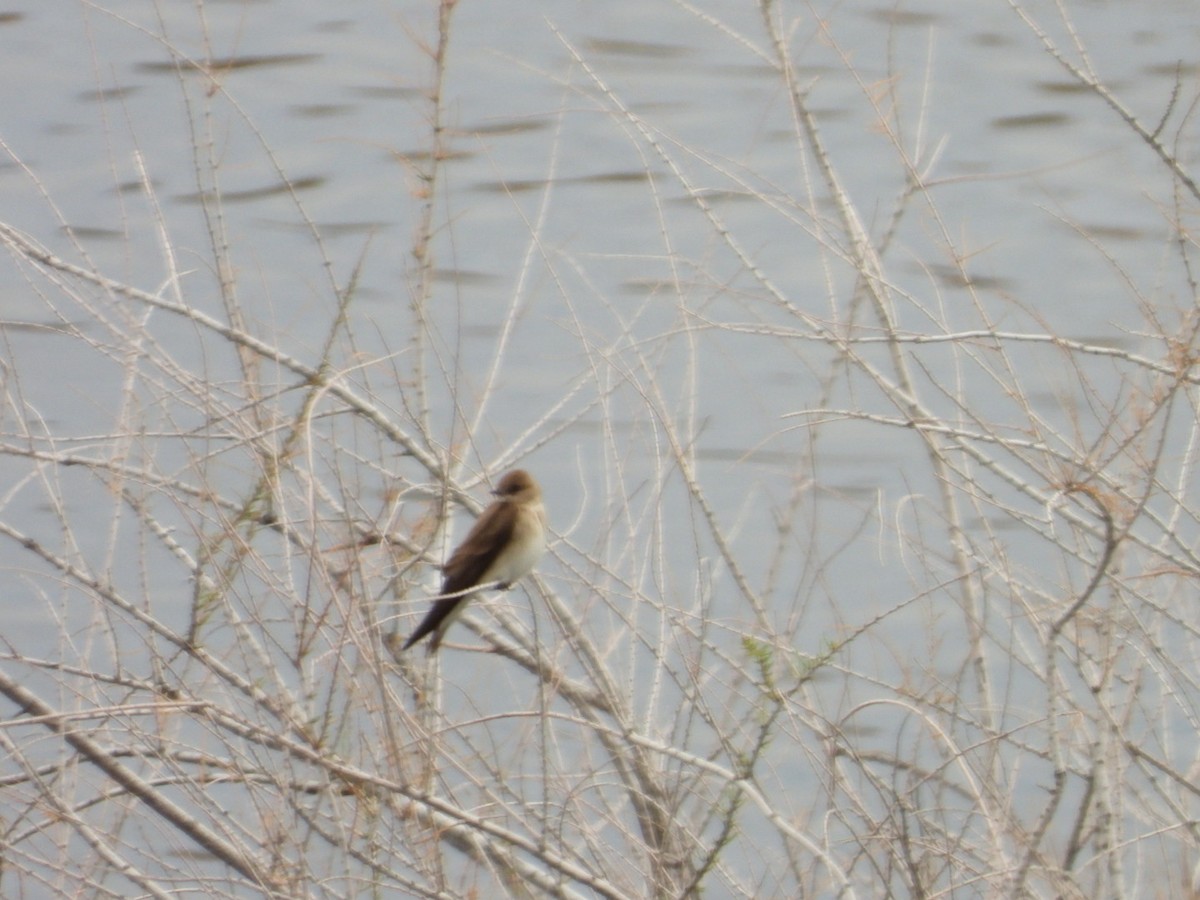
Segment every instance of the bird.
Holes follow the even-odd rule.
[[[471,588],[484,585],[505,591],[531,571],[546,549],[546,516],[539,485],[525,470],[516,469],[505,473],[492,493],[497,499],[483,511],[465,538],[442,567],[443,577],[441,593],[417,628],[400,648],[405,651],[431,633],[430,652],[436,652],[448,628],[463,611],[474,594]]]

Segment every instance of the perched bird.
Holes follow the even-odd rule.
[[[518,469],[505,473],[492,493],[498,498],[478,518],[464,540],[442,567],[444,575],[441,593],[421,623],[400,649],[406,650],[432,632],[430,650],[435,653],[447,629],[462,612],[474,594],[470,589],[478,585],[489,585],[505,590],[532,570],[546,549],[545,513],[539,486],[526,471]]]

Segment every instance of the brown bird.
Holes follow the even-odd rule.
[[[418,627],[401,648],[405,650],[432,632],[429,652],[436,652],[447,629],[463,611],[474,594],[470,589],[478,585],[489,585],[505,590],[532,570],[546,549],[545,513],[539,486],[526,471],[518,469],[505,473],[493,493],[498,499],[483,512],[460,545],[442,567],[444,575],[441,594]]]

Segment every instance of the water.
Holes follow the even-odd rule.
[[[426,197],[434,7],[412,3],[67,3],[15,4],[4,19],[3,221],[70,262],[224,320],[220,277],[229,279],[247,330],[314,367],[335,317],[337,291],[357,280],[330,362],[339,377],[440,459],[449,447],[491,478],[518,462],[539,476],[561,541],[539,571],[603,651],[642,731],[720,756],[683,716],[697,670],[748,741],[757,691],[739,636],[764,634],[737,581],[743,576],[762,605],[784,668],[862,630],[814,684],[796,695],[764,785],[789,822],[817,817],[822,724],[847,714],[863,750],[894,749],[906,725],[854,706],[946,680],[975,716],[989,701],[965,675],[967,637],[935,474],[916,431],[879,422],[905,416],[865,373],[867,364],[895,379],[885,345],[856,345],[862,366],[836,363],[827,334],[878,335],[878,321],[856,287],[840,223],[794,118],[757,10],[661,3],[460,4],[454,13],[443,94],[446,164]],[[1101,100],[1077,87],[1006,3],[777,5],[796,70],[841,185],[877,245],[899,329],[928,337],[958,330],[1051,334],[1158,359],[1164,353],[1154,328],[1173,335],[1192,295],[1173,242],[1174,188],[1158,158]],[[200,476],[239,503],[302,405],[301,379],[282,367],[247,368],[224,343],[162,309],[146,319],[147,362],[129,391],[137,357],[123,338],[143,327],[144,304],[70,281],[63,294],[38,271],[0,266],[9,401],[2,422],[9,447],[96,454],[194,485]],[[1129,370],[1089,353],[1074,368],[1048,343],[1007,343],[1007,362],[985,339],[905,348],[925,410],[972,433],[992,422],[999,434],[1099,465],[1137,494],[1137,465],[1105,423],[1130,411]],[[1046,539],[1048,509],[959,452],[949,451],[972,548],[998,696],[1033,697],[1007,724],[1024,726],[1045,711],[1037,617],[1086,584],[1096,545],[1052,526],[1079,560]],[[97,571],[185,631],[195,583],[104,484],[9,452],[2,521]],[[1136,115],[1194,163],[1188,107],[1195,94],[1197,19],[1189,3],[1100,3],[1071,10],[1093,66]],[[328,400],[295,465],[322,478],[317,526],[296,505],[315,488],[303,475],[286,475],[278,506],[322,549],[348,538],[338,519],[419,526],[430,479],[381,435]],[[273,545],[241,573],[247,617],[261,616],[281,682],[322,709],[362,700],[373,638],[316,630],[323,650],[295,663],[306,627],[351,615],[304,554]],[[83,653],[74,639],[106,621],[11,542],[0,546],[0,565],[13,576],[4,638],[24,654],[152,675],[137,630]],[[502,659],[451,651],[443,671],[451,722],[556,705]],[[1196,537],[1189,507],[1187,414],[1163,424],[1160,504],[1168,524],[1137,520],[1135,534],[1184,556]],[[415,423],[413,296],[421,291],[413,241],[428,199],[435,217],[424,363],[428,436]],[[148,488],[159,521],[195,556],[238,515],[192,497],[170,505]],[[572,678],[587,672],[540,601],[519,591],[500,599]],[[1039,451],[1009,453],[981,444],[1044,497],[1083,470]],[[795,892],[779,855],[738,846],[726,877]],[[381,611],[416,622],[433,569],[420,568],[405,603]],[[1045,799],[1038,779],[1008,784],[1025,825]],[[235,431],[254,377],[264,383],[256,434]],[[708,509],[685,491],[670,441],[685,447]],[[908,177],[898,144],[929,187],[893,218]],[[1071,36],[1041,4],[1030,11],[1063,47]],[[361,593],[379,596],[389,564],[378,559]],[[540,753],[545,735],[520,723],[512,732]],[[354,679],[331,675],[332,659],[353,657]],[[510,758],[504,770],[537,778],[539,765]],[[666,659],[650,649],[673,630],[680,636]],[[776,842],[770,823],[754,821],[749,833]],[[217,271],[214,242],[230,264]]]

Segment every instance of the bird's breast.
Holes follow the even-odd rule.
[[[514,526],[512,537],[509,546],[495,561],[482,581],[500,581],[511,584],[528,574],[542,556],[546,548],[546,536],[543,507],[539,504],[521,509]]]

